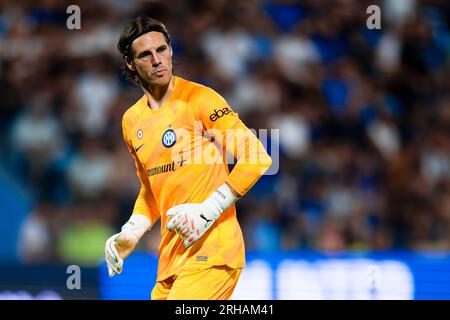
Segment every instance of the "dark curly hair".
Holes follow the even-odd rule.
[[[141,15],[128,23],[122,32],[119,40],[117,46],[118,50],[123,56],[121,68],[123,72],[129,80],[136,84],[140,84],[138,76],[136,71],[131,70],[127,67],[125,59],[132,60],[133,54],[131,46],[133,41],[140,36],[144,34],[152,31],[161,32],[164,36],[167,43],[170,48],[171,39],[169,34],[164,24],[158,20],[149,17],[144,15]]]

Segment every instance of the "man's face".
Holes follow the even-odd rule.
[[[144,34],[134,40],[131,47],[133,56],[132,64],[127,63],[128,67],[138,72],[140,78],[148,85],[167,85],[171,79],[172,73],[172,53],[171,49],[167,43],[163,34],[159,32],[153,32],[153,31]]]

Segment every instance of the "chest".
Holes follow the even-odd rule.
[[[187,103],[179,103],[168,110],[154,114],[150,112],[141,118],[131,131],[131,143],[141,164],[146,168],[162,165],[169,165],[178,159],[180,154],[184,153],[195,146],[196,137],[201,140],[202,124],[197,120],[193,111]]]

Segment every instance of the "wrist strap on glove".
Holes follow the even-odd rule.
[[[223,183],[219,188],[215,190],[207,200],[205,200],[205,204],[215,209],[214,210],[219,216],[223,212],[229,207],[236,201],[240,198],[234,194],[233,190],[229,187],[227,183]]]

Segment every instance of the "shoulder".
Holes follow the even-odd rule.
[[[210,87],[203,84],[188,80],[178,77],[183,87],[185,94],[190,102],[201,102],[206,100],[217,99],[223,100],[223,98],[217,91]]]
[[[129,128],[133,127],[133,124],[137,122],[140,116],[145,109],[146,99],[145,95],[144,95],[124,112],[122,119],[122,125],[125,127]]]

